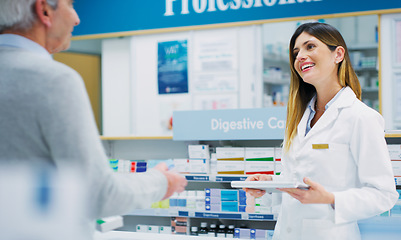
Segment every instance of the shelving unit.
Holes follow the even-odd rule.
[[[379,90],[378,67],[378,43],[372,44],[363,44],[353,45],[349,47],[351,62],[360,82],[362,90],[362,101],[369,106],[379,111]]]
[[[236,213],[228,212],[218,212],[198,211],[194,211],[171,209],[139,209],[141,210],[136,210],[129,213],[128,216],[147,216],[170,217],[185,217],[198,218],[217,219],[221,219],[244,220],[252,220],[257,221],[276,220],[277,216],[274,214],[240,213],[234,212]]]
[[[290,81],[290,71],[288,57],[286,56],[278,56],[271,54],[264,54],[263,63],[263,90],[264,98],[263,107],[279,106],[283,106],[286,104]]]
[[[237,226],[245,226],[249,228],[268,229],[274,229],[277,217],[277,214],[255,214],[236,212],[221,212],[201,211],[175,208],[167,209],[157,208],[155,209],[147,209],[135,210],[129,213],[124,216],[124,227],[117,230],[124,231],[128,231],[125,236],[137,239],[159,239],[160,236],[165,240],[169,237],[178,237],[184,239],[188,239],[197,238],[189,235],[181,236],[174,235],[170,236],[146,233],[136,233],[135,228],[137,224],[152,225],[160,225],[169,226],[171,222],[171,217],[188,217],[190,225],[199,226],[200,222],[217,223],[221,223],[226,225],[233,224]],[[180,158],[187,158],[187,150],[189,144],[208,144],[213,151],[215,147],[227,146],[240,147],[259,147],[263,146],[276,147],[280,146],[282,140],[236,140],[214,141],[175,141],[170,137],[135,137],[131,136],[123,137],[105,137],[101,137],[110,157],[114,158],[135,160],[140,159],[157,159]],[[187,190],[201,190],[205,188],[231,188],[229,183],[232,181],[240,181],[246,179],[246,175],[193,174],[184,174],[188,182]],[[401,144],[401,131],[386,132],[386,141],[390,144]],[[397,184],[397,188],[401,188],[401,178],[394,178]]]
[[[213,151],[215,147],[228,146],[252,146],[257,147],[266,146],[272,146],[276,147],[280,145],[281,141],[275,140],[254,140],[250,141],[246,140],[206,141],[173,141],[171,137],[137,137],[133,136],[115,137],[110,137],[102,136],[101,139],[110,158],[121,159],[139,160],[181,158],[188,158],[188,144],[208,144]],[[274,229],[275,223],[277,216],[274,214],[266,214],[234,212],[221,212],[199,211],[183,209],[165,209],[157,208],[155,209],[145,209],[135,210],[124,216],[124,227],[117,230],[134,232],[137,224],[152,225],[160,225],[169,226],[172,217],[188,217],[191,225],[199,226],[201,222],[205,221],[209,223],[221,223],[227,225],[234,224],[237,226],[246,226],[247,228],[268,229]],[[206,188],[212,188],[231,189],[230,181],[242,181],[246,179],[247,175],[234,175],[202,174],[184,174],[188,182],[187,190],[202,190]],[[189,239],[184,237],[183,239]]]

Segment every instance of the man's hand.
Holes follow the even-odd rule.
[[[167,191],[164,197],[163,196],[163,200],[168,198],[174,194],[176,192],[180,193],[184,191],[186,186],[187,186],[187,182],[186,178],[173,171],[169,171],[167,165],[164,163],[160,163],[153,168],[157,170],[158,170],[164,174],[167,180],[168,185],[167,186]]]

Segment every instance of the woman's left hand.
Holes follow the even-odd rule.
[[[304,204],[334,204],[335,199],[333,193],[326,191],[324,187],[318,183],[316,182],[311,181],[309,178],[305,177],[303,182],[311,187],[307,190],[300,189],[296,188],[280,188],[279,190],[287,193]]]

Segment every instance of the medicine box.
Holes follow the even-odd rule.
[[[234,233],[234,238],[246,239],[250,239],[250,230],[252,229],[240,228],[235,228]]]
[[[401,160],[391,160],[393,171],[395,177],[401,177]]]
[[[226,212],[238,212],[238,202],[234,201],[222,201],[221,204],[221,211]]]
[[[245,148],[245,160],[248,161],[274,161],[275,148]]]
[[[221,201],[238,201],[238,190],[221,190]]]
[[[205,209],[206,211],[219,212],[221,211],[221,204],[205,204]]]
[[[148,225],[148,233],[159,233],[159,231],[160,227],[155,225]]]
[[[221,198],[219,197],[205,197],[205,204],[210,204],[208,205],[213,204],[220,204],[221,202]]]
[[[159,231],[160,234],[171,234],[172,231],[170,226],[160,226]]]
[[[211,188],[205,188],[205,196],[217,197],[221,197],[221,189]]]
[[[218,160],[217,163],[217,173],[220,174],[244,174],[245,170],[245,162],[243,161],[234,161],[222,160]]]
[[[209,145],[188,145],[188,154],[190,159],[210,159]]]
[[[148,226],[146,225],[137,225],[136,228],[136,232],[147,232],[148,230]]]
[[[191,159],[193,158],[189,159],[189,172],[192,173],[198,173],[205,174],[209,173],[210,160],[208,159]]]
[[[183,158],[175,158],[177,159],[173,159],[174,165],[174,170],[180,173],[189,173],[190,171],[189,159]]]
[[[217,147],[216,150],[216,157],[218,161],[220,160],[239,161],[243,161],[245,156],[245,148],[235,147]]]
[[[101,232],[105,232],[117,229],[118,228],[123,227],[123,220],[122,216],[110,216],[112,217],[107,217],[97,220],[96,229]]]
[[[273,161],[246,161],[245,166],[245,174],[251,175],[260,173],[261,174],[274,174],[275,166],[275,162]]]
[[[401,145],[395,144],[391,144],[387,145],[388,147],[388,149],[391,161],[392,160],[401,160]]]

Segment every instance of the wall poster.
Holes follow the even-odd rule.
[[[208,34],[203,35],[201,34],[197,35],[194,41],[194,75],[193,75],[191,91],[195,93],[226,92],[236,92],[238,89],[238,55],[237,36],[235,32],[228,32],[225,34],[221,32],[212,37]]]
[[[188,93],[188,57],[187,40],[180,40],[180,41],[158,42],[158,90],[159,94],[187,93]]]
[[[398,21],[395,21],[395,36],[396,58],[396,65],[397,65],[401,66],[401,20],[396,20]]]

